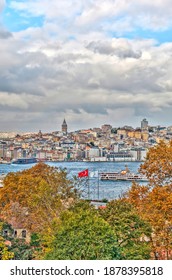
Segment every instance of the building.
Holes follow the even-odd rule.
[[[132,155],[134,160],[139,161],[144,161],[146,156],[147,150],[142,147],[133,147],[130,151],[131,155]]]
[[[104,124],[104,126],[103,124],[101,128],[103,133],[108,133],[109,132],[110,133],[111,132],[112,126],[108,124]]]
[[[62,132],[65,134],[67,134],[67,124],[65,120],[65,118],[62,125]]]
[[[149,138],[149,134],[148,131],[143,131],[142,134],[142,140],[146,142],[147,142]]]
[[[141,130],[148,130],[148,122],[145,117],[141,122]]]
[[[135,128],[134,138],[137,139],[141,139],[142,138],[142,134],[140,129],[138,127],[136,130]]]
[[[39,130],[38,135],[39,138],[41,139],[43,135],[42,134],[41,130]]]

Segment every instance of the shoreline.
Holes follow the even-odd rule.
[[[140,160],[128,161],[124,160],[116,161],[115,160],[111,161],[90,161],[92,160],[84,161],[86,160],[82,161],[64,161],[66,160],[62,161],[52,161],[44,160],[46,161],[40,160],[41,161],[37,160],[39,161],[35,163],[37,163],[41,162],[46,163],[78,163],[76,162],[81,163],[113,163],[111,162],[116,163],[121,163],[119,162],[128,163],[126,162],[130,163],[133,162],[131,163],[138,162],[144,162],[144,160]],[[0,166],[1,164],[6,165],[10,165],[13,163],[9,162],[0,162]],[[18,165],[27,165],[30,163],[25,163],[27,164],[15,164]]]

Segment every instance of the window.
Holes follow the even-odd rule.
[[[6,237],[8,236],[8,230],[4,230],[3,232],[3,236]]]
[[[22,230],[22,238],[26,238],[26,230]]]

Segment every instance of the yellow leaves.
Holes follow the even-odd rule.
[[[72,204],[75,198],[76,198],[76,194],[73,190],[74,188],[71,181],[67,179],[67,173],[62,170],[57,170],[53,167],[48,166],[42,163],[40,163],[30,169],[15,173],[11,173],[6,177],[4,183],[4,187],[0,191],[0,209],[3,214],[3,218],[9,221],[10,217],[14,218],[16,222],[20,223],[21,226],[30,230],[38,232],[42,231],[44,227],[48,227],[52,222],[52,220],[58,218],[60,212],[67,207]]]
[[[146,160],[141,166],[140,171],[145,174],[148,178],[151,186],[159,186],[168,185],[172,184],[172,141],[166,144],[166,143],[162,141],[157,146],[150,148],[147,155]]]
[[[166,257],[169,258],[170,256],[170,249],[172,252],[172,231],[168,232],[172,227],[172,142],[166,143],[162,141],[156,146],[150,149],[147,155],[145,162],[141,166],[140,171],[148,177],[149,181],[149,185],[145,191],[143,186],[136,185],[132,187],[128,194],[128,199],[137,209],[142,218],[146,219],[151,224],[153,231],[152,240],[152,244],[155,252],[159,251],[160,253],[165,247],[166,253]]]
[[[161,250],[165,245],[169,255],[169,251],[172,250],[172,232],[168,232],[169,229],[172,228],[172,192],[170,186],[156,186],[151,189],[148,187],[143,186],[139,186],[134,185],[131,189],[128,194],[127,200],[135,206],[140,216],[145,220],[149,222],[153,229],[152,242],[153,247],[156,250]]]
[[[5,239],[4,241],[3,237],[0,236],[0,260],[9,260],[13,258],[14,257],[14,253],[13,252],[9,252],[8,249],[8,248],[5,244]]]
[[[164,223],[167,218],[172,221],[172,192],[170,191],[168,186],[160,187],[155,187],[152,189],[147,188],[149,187],[142,186],[135,187],[137,186],[135,186],[131,188],[131,189],[128,193],[128,201],[134,205],[140,213],[142,215],[143,215],[149,219],[152,217],[152,223],[154,220],[156,224],[157,222],[158,216],[162,223],[163,221]]]

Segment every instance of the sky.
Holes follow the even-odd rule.
[[[18,0],[14,1],[0,0],[0,131],[37,131],[41,130],[44,132],[60,130],[64,117],[67,123],[69,131],[85,128],[99,127],[103,124],[110,124],[114,127],[129,125],[137,128],[143,118],[147,118],[150,125],[157,125],[168,126],[172,125],[172,0],[81,0],[32,0],[26,1]]]

